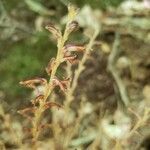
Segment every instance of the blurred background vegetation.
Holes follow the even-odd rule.
[[[22,0],[24,1],[16,0],[0,0],[0,34],[1,32],[0,39],[0,88],[1,96],[8,102],[14,103],[13,101],[16,99],[23,99],[27,91],[21,88],[18,84],[20,80],[32,77],[39,74],[39,72],[42,77],[44,74],[44,67],[50,58],[55,55],[55,51],[56,47],[54,42],[48,39],[48,33],[44,29],[40,27],[40,21],[45,23],[48,22],[54,22],[59,24],[61,18],[66,15],[67,9],[66,5],[70,2],[66,0]],[[90,5],[94,9],[101,9],[104,11],[111,6],[115,7],[123,1],[121,0],[76,0],[69,1],[81,8],[85,5]]]
[[[31,90],[24,88],[19,85],[19,81],[29,79],[36,77],[42,77],[47,78],[45,71],[45,67],[51,58],[56,55],[56,44],[50,33],[46,31],[44,27],[49,23],[53,23],[59,26],[63,29],[67,12],[67,6],[70,2],[77,6],[80,9],[79,14],[80,19],[79,24],[80,25],[79,30],[71,35],[69,42],[71,42],[83,45],[87,43],[88,39],[84,34],[93,24],[90,17],[95,17],[101,28],[100,33],[95,42],[91,56],[86,63],[87,69],[84,70],[79,79],[79,83],[74,95],[75,97],[75,102],[73,102],[73,111],[78,111],[79,103],[84,98],[91,108],[94,107],[93,112],[89,114],[85,117],[88,125],[87,131],[88,135],[91,131],[90,128],[94,128],[97,133],[98,117],[106,113],[110,113],[112,117],[108,117],[108,126],[112,127],[109,133],[112,136],[117,136],[118,132],[113,132],[115,127],[123,130],[117,123],[122,119],[126,120],[126,117],[123,117],[117,112],[121,110],[125,114],[123,109],[119,110],[120,106],[119,102],[123,99],[117,82],[109,68],[110,64],[109,60],[113,52],[113,46],[116,33],[120,34],[119,43],[119,50],[112,65],[114,65],[117,73],[121,82],[121,88],[125,89],[123,95],[130,100],[129,107],[134,109],[136,113],[142,116],[146,106],[149,107],[150,93],[150,17],[150,0],[65,0],[0,0],[0,106],[1,108],[1,103],[9,114],[14,113],[16,117],[17,110],[30,104],[31,94]],[[139,142],[145,141],[149,144],[150,138],[149,139],[150,131],[147,125],[140,131],[144,136],[139,138],[138,134],[132,138],[133,142],[133,150],[138,138]],[[133,111],[133,115],[127,115],[130,122],[129,124],[131,129],[135,122],[136,118]],[[58,77],[63,75],[62,70],[59,70]],[[80,128],[86,128],[84,121]],[[121,116],[116,116],[116,124],[114,123],[116,114]],[[128,112],[128,107],[124,109]],[[142,140],[148,136],[147,140]],[[126,146],[130,148],[130,143]],[[125,123],[124,127],[129,125]],[[62,99],[58,102],[62,103]],[[60,91],[58,95],[61,96]]]
[[[106,71],[108,53],[110,52],[110,48],[114,39],[115,32],[119,32],[123,35],[124,39],[121,43],[123,43],[122,49],[125,50],[122,55],[126,54],[127,58],[134,60],[131,64],[137,64],[140,66],[132,65],[132,78],[139,80],[143,80],[139,83],[145,84],[148,80],[148,75],[147,71],[149,64],[148,54],[149,40],[149,33],[148,33],[150,25],[148,13],[143,11],[143,5],[142,5],[143,0],[136,1],[110,0],[56,0],[0,0],[0,71],[0,98],[2,102],[6,103],[6,105],[11,104],[11,109],[16,109],[17,105],[27,102],[29,98],[27,93],[31,90],[26,90],[19,86],[19,81],[37,76],[45,77],[45,67],[50,58],[54,56],[56,52],[56,47],[54,39],[50,38],[49,33],[45,30],[44,26],[50,22],[63,27],[63,19],[67,12],[67,6],[69,2],[73,3],[79,7],[81,11],[84,10],[84,19],[88,20],[89,16],[85,12],[91,9],[94,13],[99,15],[98,20],[102,25],[103,23],[101,37],[97,40],[102,40],[103,44],[101,48],[106,49],[106,53],[100,55],[102,61],[99,62],[99,56],[97,56],[97,62],[102,64],[101,71],[96,71],[100,74]],[[79,44],[84,44],[87,40],[81,36],[86,25],[81,25],[81,28],[71,38],[71,40]],[[106,97],[108,97],[106,90],[110,86],[106,86],[102,83],[100,87],[95,87],[85,91],[89,94],[89,91],[99,94],[100,91],[104,91]],[[108,73],[103,75],[108,81],[112,82]],[[138,72],[136,70],[136,66],[143,75],[137,76]],[[141,89],[141,85],[139,85],[138,91]],[[135,7],[134,10],[130,9],[131,7]],[[144,65],[145,69],[143,69],[142,62]],[[123,2],[127,2],[123,6]],[[99,10],[97,14],[95,10]],[[94,81],[94,77],[90,83]],[[135,50],[139,48],[138,52]],[[100,64],[96,64],[98,65],[98,69]],[[113,89],[110,93],[112,93]],[[89,97],[93,97],[93,95]]]

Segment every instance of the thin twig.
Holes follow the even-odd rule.
[[[119,36],[120,35],[116,34],[115,39],[113,46],[112,51],[108,59],[108,69],[111,73],[118,87],[121,98],[121,99],[123,103],[127,107],[129,103],[129,98],[127,94],[126,88],[120,76],[119,77],[119,73],[115,66],[116,61],[119,53],[120,52],[119,45],[120,41],[119,40]]]

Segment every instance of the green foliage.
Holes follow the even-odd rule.
[[[1,90],[2,90],[10,95],[14,96],[15,95],[21,91],[22,91],[19,85],[19,81],[26,78],[31,77],[40,72],[40,76],[41,75],[45,72],[44,68],[45,64],[50,60],[47,59],[55,54],[53,43],[52,45],[47,39],[47,34],[43,33],[37,33],[36,35],[32,37],[25,41],[17,43],[13,45],[12,46],[7,55],[7,57],[2,59],[0,65],[0,76]]]
[[[25,2],[31,10],[42,15],[50,15],[54,13],[50,11],[40,3],[36,1],[32,0],[25,0]]]
[[[94,8],[98,8],[105,9],[109,6],[117,6],[118,5],[123,1],[125,0],[81,0],[83,1],[79,0],[74,0],[74,3],[79,5],[80,6],[84,6],[82,5],[88,4],[92,7]]]

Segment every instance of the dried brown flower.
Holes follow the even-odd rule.
[[[73,22],[69,23],[68,28],[68,32],[70,33],[78,29],[79,25],[77,21],[71,21]]]
[[[47,84],[47,80],[43,78],[36,78],[32,79],[18,82],[20,83],[20,84],[29,88],[35,89],[36,87],[36,86],[40,85],[44,85]]]
[[[44,95],[41,94],[39,95],[34,99],[31,101],[33,105],[34,105],[39,102],[39,101],[44,99]]]
[[[34,113],[36,111],[37,107],[29,107],[31,108],[26,108],[22,110],[17,111],[18,113],[27,118],[31,121],[32,119],[30,115],[28,114],[30,113]]]
[[[61,33],[62,32],[53,25],[54,24],[50,24],[45,27],[45,28],[55,36],[53,37],[60,38],[62,36]]]
[[[54,102],[47,102],[44,106],[45,110],[46,109],[50,108],[54,106],[58,108],[58,109],[63,107],[59,104]]]
[[[72,64],[76,62],[77,62],[77,55],[73,54],[75,55],[65,56],[64,57],[63,61],[68,61]]]
[[[62,80],[59,80],[56,76],[53,80],[53,86],[59,86],[62,91],[65,92],[67,88],[68,83],[70,79],[68,78],[64,80],[60,81]]]
[[[55,58],[52,58],[49,62],[46,68],[45,69],[48,75],[50,75],[53,67],[54,67],[54,66],[56,62],[55,63]]]
[[[63,50],[64,50],[64,53],[71,52],[82,52],[86,49],[84,48],[86,47],[77,45],[71,44],[69,44],[65,46]]]
[[[72,53],[77,52],[82,52],[86,49],[85,48],[84,46],[80,46],[71,44],[67,44],[69,45],[64,46],[63,50],[64,52],[64,60],[63,58],[62,63],[64,61],[68,61],[73,64],[74,63],[78,62],[77,61],[77,55],[76,54],[72,54]]]

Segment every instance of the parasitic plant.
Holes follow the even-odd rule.
[[[44,90],[43,90],[42,94],[40,91],[39,94],[31,101],[32,103],[32,107],[23,109],[23,110],[18,111],[19,113],[28,118],[31,122],[32,126],[30,130],[33,138],[33,141],[36,141],[38,139],[40,132],[43,127],[43,125],[41,125],[43,112],[47,109],[52,107],[54,106],[59,108],[63,108],[62,107],[61,105],[56,103],[49,100],[49,97],[55,87],[58,86],[64,93],[70,81],[69,77],[64,80],[60,80],[56,75],[58,68],[63,62],[68,62],[72,64],[75,60],[76,61],[77,57],[74,53],[74,51],[84,51],[85,47],[83,46],[79,46],[66,44],[67,39],[68,40],[70,33],[71,33],[78,28],[78,24],[75,20],[75,18],[77,14],[77,10],[74,6],[70,5],[68,7],[68,21],[65,28],[64,32],[62,33],[60,29],[56,28],[54,25],[50,24],[45,27],[48,31],[52,33],[53,35],[57,40],[57,53],[56,58],[52,58],[48,64],[46,68],[46,71],[49,77],[49,81],[43,78],[36,78],[24,81],[21,81],[20,84],[29,88],[34,89],[34,90],[38,88],[38,86],[42,86]]]
[[[84,110],[84,102],[80,101],[78,110],[76,112],[77,116],[72,116],[73,110],[71,107],[71,103],[73,102],[75,89],[77,88],[79,76],[85,68],[85,63],[87,60],[94,44],[94,42],[100,31],[99,25],[95,19],[91,17],[92,22],[94,22],[91,28],[92,34],[88,34],[89,40],[88,45],[83,46],[72,44],[68,44],[69,35],[78,28],[78,23],[76,20],[77,10],[74,6],[70,5],[68,7],[68,19],[63,33],[59,28],[58,28],[51,24],[47,25],[46,28],[49,32],[51,32],[57,41],[57,53],[56,57],[51,59],[45,69],[49,77],[49,81],[43,78],[35,78],[30,80],[22,81],[21,80],[20,84],[32,89],[36,90],[38,94],[35,97],[31,102],[33,107],[23,109],[18,112],[29,119],[32,125],[29,130],[32,136],[32,142],[34,142],[35,150],[37,147],[37,142],[43,128],[50,127],[52,132],[52,144],[55,149],[65,149],[71,145],[73,137],[77,134],[80,127],[80,123],[81,123],[85,115]],[[53,93],[55,87],[59,87],[62,92],[64,93],[65,99],[63,102],[63,106],[55,102]],[[44,122],[42,117],[45,111],[46,110],[53,107],[60,108],[60,112],[54,109],[51,112],[51,118],[52,120],[50,124]],[[56,75],[58,69],[62,63],[66,63],[66,78],[62,80]],[[76,63],[78,61],[77,69],[72,73],[72,64]],[[81,52],[84,54],[79,62],[76,54],[80,53]],[[43,91],[38,90],[38,86],[42,86]]]

